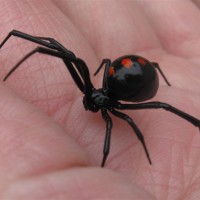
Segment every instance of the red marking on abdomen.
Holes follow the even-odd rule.
[[[115,68],[111,66],[108,70],[108,76],[113,76],[115,72],[114,69]]]
[[[124,67],[128,68],[132,67],[133,63],[131,59],[129,58],[125,58],[123,59],[122,59],[121,63]]]
[[[139,63],[142,65],[145,65],[146,63],[146,62],[143,58],[139,57],[137,61]]]

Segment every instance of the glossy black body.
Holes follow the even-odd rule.
[[[83,104],[86,110],[93,112],[101,111],[102,117],[106,124],[106,131],[103,152],[103,158],[101,164],[102,168],[104,166],[110,150],[112,123],[112,119],[109,114],[111,114],[127,122],[134,132],[141,143],[150,164],[151,164],[150,156],[146,146],[144,138],[142,133],[131,117],[120,111],[124,110],[159,109],[163,109],[175,114],[189,122],[200,129],[200,120],[166,103],[160,102],[159,101],[140,103],[129,103],[127,104],[119,102],[119,100],[134,102],[144,101],[150,99],[155,96],[158,88],[158,76],[156,70],[158,71],[169,87],[170,85],[158,64],[158,63],[148,61],[148,60],[140,56],[134,55],[127,55],[119,58],[112,62],[108,59],[103,59],[102,62],[94,75],[98,73],[102,67],[105,67],[103,79],[102,88],[96,89],[91,82],[89,70],[86,64],[82,59],[77,57],[74,53],[67,49],[60,43],[53,38],[33,36],[13,29],[7,36],[0,45],[0,49],[12,35],[35,43],[40,45],[24,56],[7,74],[2,81],[6,81],[9,76],[26,60],[35,53],[39,53],[59,58],[61,59],[68,70],[77,87],[83,93]]]
[[[134,55],[128,55],[121,57],[112,62],[110,68],[109,66],[107,77],[106,84],[108,92],[108,96],[114,99],[119,100],[137,102],[145,101],[154,97],[157,92],[159,84],[159,81],[157,73],[152,63],[146,59],[140,56]]]

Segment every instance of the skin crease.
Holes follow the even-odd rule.
[[[99,168],[102,157],[102,150],[105,131],[105,124],[101,117],[100,113],[96,114],[85,112],[82,103],[82,95],[71,78],[63,63],[58,59],[42,55],[35,55],[22,65],[6,82],[0,84],[0,175],[0,200],[21,200],[68,199],[72,200],[83,199],[128,199],[152,200],[156,199],[169,200],[197,200],[200,196],[199,188],[200,184],[200,134],[197,128],[180,118],[166,111],[156,110],[126,111],[133,119],[143,133],[153,164],[149,166],[141,145],[128,125],[122,121],[113,117],[113,130],[111,146],[111,151],[104,169]],[[200,38],[200,1],[178,0],[129,0],[125,1],[103,0],[74,0],[14,1],[0,0],[0,42],[13,28],[33,35],[53,37],[78,56],[86,61],[92,76],[103,58],[115,59],[126,54],[137,54],[159,63],[162,69],[172,85],[168,87],[160,77],[160,89],[154,100],[166,102],[200,119],[200,54]],[[0,76],[1,80],[14,64],[37,45],[31,43],[21,39],[11,38],[0,51]],[[102,72],[91,79],[97,88],[101,87],[102,77]]]

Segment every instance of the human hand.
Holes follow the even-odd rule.
[[[106,169],[95,168],[94,165],[99,166],[102,156],[102,150],[105,131],[105,125],[100,115],[95,115],[84,110],[82,103],[82,96],[61,61],[42,55],[35,55],[11,76],[6,83],[24,98],[46,111],[59,126],[34,107],[22,100],[1,83],[1,142],[0,146],[2,183],[10,185],[5,189],[1,199],[6,199],[8,195],[14,199],[25,197],[29,199],[42,199],[47,198],[60,199],[104,199],[153,199],[143,190],[137,188],[136,184],[140,185],[159,199],[195,199],[194,193],[198,199],[198,173],[200,164],[198,158],[200,138],[198,130],[190,124],[174,115],[159,110],[132,111],[128,112],[143,132],[154,165],[149,166],[141,145],[130,128],[125,123],[115,119],[112,137],[111,151],[105,167],[112,169],[118,173],[116,174]],[[15,29],[34,35],[52,37],[59,41],[67,48],[71,50],[79,57],[84,59],[88,65],[91,75],[95,71],[102,59],[106,57],[113,59],[126,54],[138,54],[150,60],[158,62],[173,86],[168,88],[161,78],[160,89],[155,99],[169,103],[199,118],[199,102],[200,98],[199,89],[200,81],[197,75],[199,74],[198,35],[199,9],[191,2],[168,2],[128,1],[124,2],[108,1],[57,1],[53,3],[49,1],[19,3],[2,1],[0,16],[1,20],[1,42],[10,30]],[[1,50],[0,59],[2,69],[0,73],[2,79],[8,70],[22,57],[35,46],[24,40],[11,38]],[[100,85],[102,80],[99,74],[93,81],[95,85]],[[59,127],[60,125],[66,133]]]

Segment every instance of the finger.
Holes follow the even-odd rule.
[[[147,192],[129,181],[114,173],[110,171],[96,169],[94,168],[85,169],[83,168],[74,168],[76,169],[64,170],[41,175],[36,177],[31,177],[28,179],[19,180],[11,184],[7,188],[2,191],[0,195],[1,199],[27,199],[31,200],[56,199],[66,199],[75,200],[79,199],[83,200],[92,199],[105,199],[114,200],[118,199],[135,200],[155,200],[155,198]]]
[[[153,0],[153,1],[144,0],[142,1],[138,0],[137,2],[140,6],[140,8],[144,11],[153,27],[155,28],[156,32],[160,39],[165,50],[177,56],[188,58],[199,58],[200,52],[200,41],[199,37],[200,31],[199,23],[200,19],[200,15],[199,8],[191,1],[185,0],[181,1],[179,0],[157,1]]]
[[[200,6],[200,1],[198,0],[192,0],[192,2],[194,2],[199,8]]]
[[[72,138],[71,138],[57,125],[44,114],[35,107],[20,99],[17,95],[1,84],[0,89],[1,96],[0,103],[0,108],[1,112],[0,119],[0,158],[1,156],[0,173],[1,180],[5,183],[9,181],[28,176],[35,176],[42,173],[78,166],[83,166],[87,164],[87,160],[83,151]]]
[[[124,54],[129,54],[133,52],[146,50],[147,49],[153,49],[159,47],[159,41],[154,33],[154,31],[149,23],[147,18],[143,14],[135,1],[116,1],[112,0],[108,1],[93,1],[89,0],[85,1],[77,0],[75,1],[71,0],[69,1],[59,0],[54,2],[65,14],[68,17],[79,27],[92,46],[99,58],[109,57],[111,58],[115,58]]]

